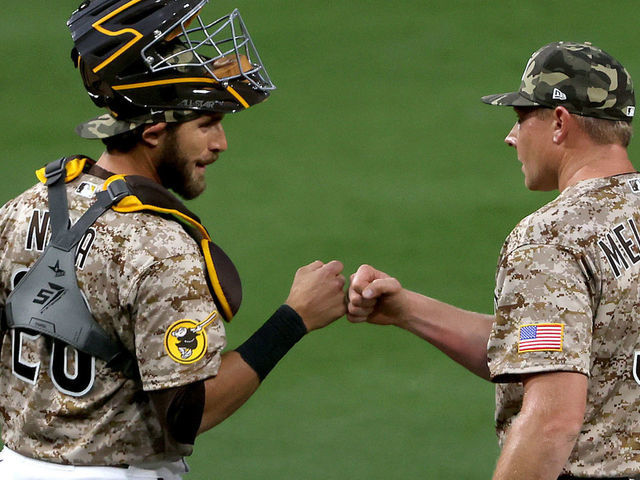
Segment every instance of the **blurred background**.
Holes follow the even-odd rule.
[[[277,88],[267,103],[223,120],[230,148],[208,172],[208,191],[187,206],[200,215],[214,238],[236,262],[244,282],[244,305],[228,327],[229,348],[237,347],[285,300],[295,269],[314,260],[341,259],[348,275],[367,262],[397,277],[407,287],[464,308],[488,313],[492,311],[494,271],[501,243],[518,221],[556,195],[526,191],[515,153],[502,142],[516,118],[511,109],[485,106],[479,99],[482,95],[515,90],[530,53],[552,40],[590,41],[618,58],[635,78],[640,78],[636,25],[627,23],[640,9],[634,0],[607,2],[591,0],[538,1],[352,0],[339,2],[218,0],[204,9],[203,18],[212,20],[238,7]],[[493,386],[465,371],[425,342],[397,328],[350,324],[344,319],[307,337],[287,355],[248,403],[230,419],[198,439],[187,479],[387,479],[392,478],[489,479],[499,452],[493,428]],[[80,0],[31,0],[13,3],[0,15],[0,140],[2,161],[0,197],[2,204],[35,182],[34,170],[63,155],[80,153],[98,158],[103,144],[76,137],[74,126],[100,113],[86,94],[68,55],[72,44],[65,23]]]

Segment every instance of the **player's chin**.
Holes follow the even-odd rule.
[[[206,188],[206,182],[204,176],[191,175],[191,179],[180,186],[173,189],[182,197],[187,200],[191,200],[194,199],[204,192]]]

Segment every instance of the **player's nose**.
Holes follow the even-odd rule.
[[[505,136],[504,142],[509,146],[513,147],[517,147],[517,136],[519,124],[516,122],[506,137]]]
[[[217,152],[223,152],[227,150],[228,146],[225,131],[220,121],[216,126],[216,128],[212,129],[211,138],[210,138],[208,147],[210,151]]]

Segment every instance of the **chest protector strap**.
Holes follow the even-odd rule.
[[[76,247],[91,225],[107,210],[129,194],[129,189],[123,180],[110,182],[107,189],[96,194],[96,200],[74,225],[70,227],[69,214],[65,183],[67,157],[46,165],[45,172],[50,214],[51,239],[42,254],[7,298],[5,310],[7,328],[22,328],[37,332],[59,340],[81,351],[104,360],[110,368],[120,370],[131,379],[135,377],[137,370],[135,359],[120,343],[111,338],[93,317],[77,283],[75,264]]]

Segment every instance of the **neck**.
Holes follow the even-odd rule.
[[[148,153],[137,147],[129,152],[123,153],[115,151],[111,152],[105,151],[97,161],[97,165],[102,168],[115,174],[128,175],[139,175],[150,179],[158,183],[161,183],[154,164]]]
[[[592,144],[587,148],[578,148],[567,151],[562,161],[558,179],[558,186],[560,191],[581,181],[594,178],[600,178],[627,173],[634,172],[635,169],[628,157],[627,149],[621,145],[613,144],[599,145],[601,144]]]

